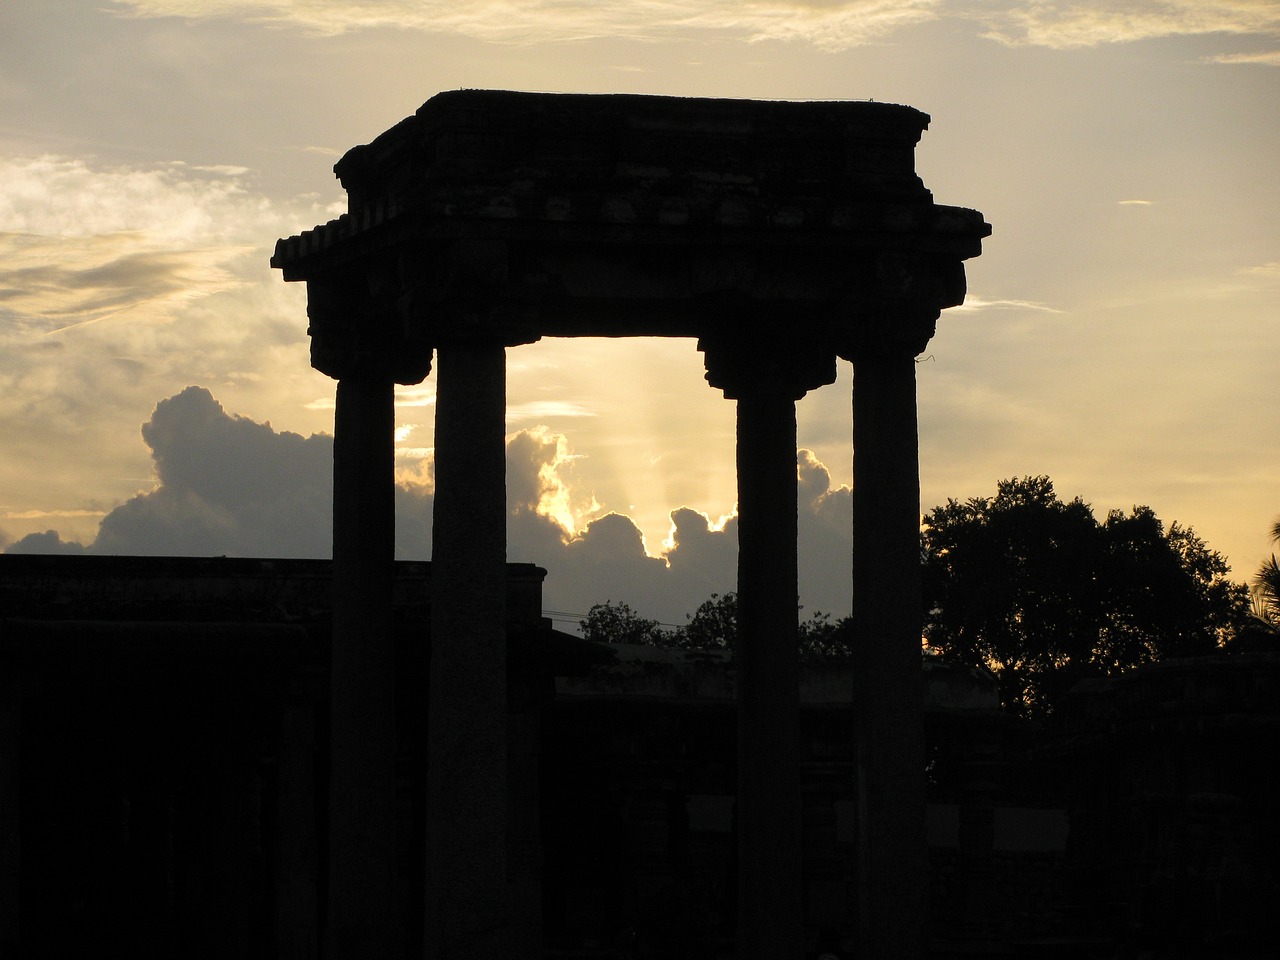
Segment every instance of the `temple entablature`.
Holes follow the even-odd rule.
[[[855,328],[885,300],[936,312],[963,300],[963,260],[977,255],[990,228],[975,210],[937,205],[914,172],[913,149],[930,118],[914,108],[874,102],[797,102],[696,99],[623,95],[556,95],[457,90],[439,95],[370,143],[350,150],[334,168],[349,194],[348,214],[278,243],[272,262],[288,280],[307,280],[313,299],[330,297],[322,282],[336,272],[366,279],[373,299],[396,304],[404,332],[388,340],[393,350],[447,336],[490,334],[509,345],[548,336],[707,336],[707,300],[730,294],[758,305],[753,312],[788,315],[787,328],[802,336],[812,327]]]

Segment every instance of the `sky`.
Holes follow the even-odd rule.
[[[864,99],[911,104],[933,117],[917,151],[917,170],[939,203],[979,209],[994,227],[980,258],[969,261],[966,305],[946,311],[918,367],[922,506],[992,494],[1000,478],[1048,474],[1062,497],[1082,496],[1099,513],[1149,504],[1163,520],[1192,526],[1246,581],[1272,548],[1266,535],[1280,509],[1280,113],[1280,3],[1266,0],[526,0],[3,0],[0,24],[0,548],[23,551],[328,556],[334,382],[309,368],[304,289],[268,269],[273,244],[346,209],[331,165],[445,89],[473,88],[781,99]],[[734,589],[734,406],[704,382],[701,357],[690,340],[543,341],[508,351],[509,559],[547,566],[546,606],[565,622],[603,600],[623,601],[661,622],[678,623],[709,593]],[[798,403],[802,601],[806,612],[848,613],[851,368],[842,362],[839,379]],[[434,381],[397,393],[398,555],[429,557]]]

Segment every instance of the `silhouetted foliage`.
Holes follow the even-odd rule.
[[[1253,609],[1256,617],[1272,628],[1280,629],[1280,563],[1274,553],[1262,563],[1253,579]],[[1271,531],[1271,540],[1273,544],[1280,545],[1280,516],[1273,523]]]
[[[1273,552],[1260,566],[1252,579],[1250,593],[1250,618],[1231,643],[1231,650],[1244,652],[1280,650],[1280,563]],[[1272,544],[1280,544],[1280,518],[1276,518],[1271,530]]]
[[[667,633],[656,620],[643,618],[624,602],[607,601],[591,607],[586,618],[579,623],[584,638],[602,642],[664,646],[671,645],[663,641]]]
[[[705,649],[734,648],[739,634],[737,593],[729,592],[723,595],[714,594],[700,605],[689,618],[689,622],[681,631],[682,635],[678,646],[694,649]]]
[[[671,648],[698,650],[733,649],[739,636],[737,593],[729,592],[722,595],[714,594],[697,608],[684,626],[664,628],[656,621],[641,617],[626,603],[608,601],[594,605],[580,625],[584,638],[603,642],[640,644]],[[832,621],[830,615],[819,612],[798,624],[799,653],[802,660],[827,662],[848,659],[850,620]]]
[[[1042,717],[1051,714],[1071,686],[1085,677],[1109,676],[1161,658],[1201,655],[1218,651],[1244,623],[1248,601],[1245,588],[1226,579],[1228,564],[1190,529],[1174,523],[1166,529],[1150,508],[1137,505],[1129,514],[1112,510],[1101,524],[1083,499],[1059,500],[1047,476],[1000,481],[995,497],[948,502],[927,513],[922,538],[926,641],[940,655],[988,668],[999,678],[1003,706],[1016,713]]]
[[[847,617],[833,621],[829,614],[818,612],[799,623],[799,642],[801,659],[810,662],[837,662],[849,660],[851,656],[852,632],[852,617]]]

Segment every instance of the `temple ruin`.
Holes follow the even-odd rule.
[[[336,379],[327,957],[392,956],[397,925],[395,663],[391,625],[393,570],[393,388],[436,374],[436,470],[427,733],[424,947],[429,958],[540,956],[537,829],[521,812],[538,774],[513,742],[526,734],[508,715],[504,444],[506,350],[547,337],[683,337],[697,340],[711,385],[737,404],[740,648],[737,652],[737,958],[800,957],[803,947],[796,555],[796,400],[833,380],[839,359],[853,362],[854,549],[851,576],[857,646],[851,695],[856,719],[855,916],[860,956],[915,958],[925,953],[919,920],[927,887],[918,554],[919,504],[915,366],[942,310],[964,301],[964,260],[978,255],[990,228],[977,211],[936,204],[914,171],[914,149],[930,118],[913,108],[873,102],[790,102],[456,91],[434,96],[413,115],[342,158],[334,168],[350,199],[346,215],[278,243],[271,265],[307,287],[313,366]]]

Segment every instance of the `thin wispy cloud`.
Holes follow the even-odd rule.
[[[581,403],[565,401],[532,401],[508,406],[506,415],[509,422],[569,417],[570,418],[593,417],[597,414]]]
[[[1120,205],[1131,206],[1148,206],[1153,205],[1154,201],[1147,199],[1124,199],[1116,202]]]
[[[1225,54],[1205,58],[1203,62],[1232,65],[1251,65],[1280,66],[1280,49],[1268,51]]]
[[[0,513],[0,519],[13,520],[18,519],[22,520],[79,517],[104,517],[107,511],[103,510],[77,509],[54,509],[50,510],[30,509],[31,510],[13,511]]]
[[[384,27],[464,35],[483,40],[512,43],[580,41],[600,37],[626,37],[643,40],[665,40],[694,36],[752,42],[763,40],[799,40],[826,49],[843,49],[883,38],[895,29],[935,19],[943,0],[678,0],[534,0],[516,5],[500,0],[365,0],[351,3],[340,0],[115,0],[117,11],[138,17],[227,18],[274,26],[291,26],[322,35],[335,35],[354,30]]]
[[[278,27],[292,27],[327,36],[369,28],[391,28],[463,35],[482,40],[511,43],[564,42],[614,36],[653,41],[695,37],[745,41],[780,40],[805,42],[830,51],[882,41],[899,29],[945,17],[979,23],[988,38],[1012,46],[1027,45],[1054,48],[1085,47],[1163,37],[1212,34],[1280,36],[1280,7],[1271,0],[1085,0],[1073,3],[1015,2],[978,3],[955,0],[635,0],[534,0],[516,5],[500,0],[232,0],[115,0],[113,9],[128,16],[234,20]],[[1276,63],[1277,52],[1213,57],[1221,63]]]
[[[0,310],[27,318],[26,329],[47,334],[129,312],[133,320],[163,319],[175,307],[243,284],[235,263],[255,255],[261,246],[260,236],[280,218],[268,202],[246,189],[241,180],[248,171],[241,166],[189,166],[178,162],[144,168],[94,167],[82,160],[53,156],[0,158]]]
[[[48,335],[130,311],[136,321],[163,318],[171,307],[239,285],[239,281],[227,267],[228,261],[255,249],[250,246],[223,246],[171,251],[160,249],[136,232],[77,238],[0,234],[0,307],[37,319],[31,326]]]
[[[1241,269],[1237,272],[1243,275],[1266,278],[1273,278],[1280,279],[1280,261],[1273,261],[1266,263],[1252,266]]]
[[[967,295],[964,304],[949,309],[947,313],[969,313],[990,310],[1012,310],[1031,311],[1058,314],[1064,311],[1044,303],[1029,300],[1013,299],[1002,299],[988,300],[978,296]]]
[[[1166,37],[1214,34],[1280,36],[1280,5],[1271,0],[1146,0],[1138,4],[1130,0],[1081,0],[1065,3],[1048,3],[1031,1],[1003,5],[983,17],[988,27],[987,37],[1009,45],[1026,45],[1056,48],[1086,47]],[[954,5],[959,15],[964,16],[962,5]]]
[[[270,284],[263,239],[283,235],[297,222],[324,218],[320,198],[269,200],[256,186],[253,172],[241,165],[201,165],[173,162],[134,166],[100,164],[95,161],[46,155],[0,159],[0,349],[14,359],[0,366],[0,388],[16,391],[0,401],[0,430],[12,430],[11,414],[36,431],[60,405],[50,400],[24,419],[20,401],[35,380],[42,390],[65,394],[72,408],[84,405],[70,396],[91,380],[112,376],[111,394],[136,389],[141,377],[184,368],[183,378],[198,375],[222,384],[262,378],[252,364],[269,362],[278,350],[304,339],[295,319],[301,290]],[[67,347],[70,355],[56,358],[44,348]],[[244,346],[249,340],[256,344],[250,357]],[[97,355],[108,350],[109,362]]]

